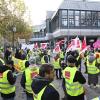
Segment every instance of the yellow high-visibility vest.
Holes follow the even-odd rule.
[[[84,90],[82,85],[78,82],[73,82],[74,76],[75,78],[75,74],[77,70],[77,68],[76,67],[70,68],[72,67],[66,67],[63,71],[63,76],[65,80],[66,92],[71,96],[77,96],[82,94],[83,92],[84,94]]]
[[[32,68],[34,69],[27,68],[25,71],[25,75],[26,79],[25,88],[28,93],[33,93],[32,90],[31,86],[32,80],[33,78],[39,74],[38,68],[34,67]]]
[[[54,69],[60,69],[61,68],[59,62],[60,58],[59,57],[56,61],[55,58],[53,61]]]
[[[41,100],[41,98],[47,86],[46,86],[37,94],[35,94],[33,93],[34,100]],[[51,82],[50,85],[55,88],[53,84]]]
[[[15,86],[14,85],[10,85],[10,84],[7,79],[7,75],[10,70],[8,70],[2,73],[0,73],[0,93],[7,94],[9,94],[15,92]]]
[[[44,55],[41,59],[41,63],[44,64],[45,64]]]
[[[87,62],[87,69],[89,74],[96,74],[100,72],[100,70],[95,66],[96,62],[96,60],[95,60],[91,63],[89,63],[88,59]]]

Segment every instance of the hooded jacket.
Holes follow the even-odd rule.
[[[47,86],[41,98],[41,100],[61,100],[59,98],[59,94],[56,90],[55,88],[50,85],[49,85],[52,81],[39,76],[38,76],[34,78],[31,86],[32,86],[32,89],[35,94],[37,94],[46,86]]]

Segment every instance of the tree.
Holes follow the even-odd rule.
[[[23,20],[23,18],[25,11],[26,8],[25,7],[24,1],[22,0],[0,0],[0,33],[2,36],[10,41],[12,41],[12,34],[13,26],[15,26],[17,31],[16,32],[15,36],[16,36],[16,40],[19,36],[19,35],[17,35],[18,34],[22,34],[22,35],[20,35],[20,37],[21,38],[23,38],[23,35],[24,35],[25,40],[26,39],[30,36],[32,35],[30,34],[32,31],[31,27]]]

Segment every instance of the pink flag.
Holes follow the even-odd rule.
[[[59,45],[56,45],[53,51],[55,53],[59,53],[61,50]]]
[[[41,43],[41,47],[42,49],[46,49],[47,47],[47,43]]]
[[[37,41],[34,45],[34,48],[38,49],[39,47],[38,48],[38,44]]]

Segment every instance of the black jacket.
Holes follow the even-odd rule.
[[[16,81],[16,77],[14,77],[12,71],[9,71],[7,75],[7,79],[9,83],[9,84],[14,85]],[[9,94],[5,94],[1,93],[1,96],[5,98],[10,98],[15,96],[15,92]],[[0,73],[2,73],[6,71],[7,70],[11,70],[5,65],[1,66],[0,67]]]
[[[48,63],[49,62],[48,57],[48,55],[44,55],[44,59],[45,63]]]
[[[55,90],[53,86],[49,85],[51,82],[51,81],[43,78],[39,76],[38,76],[34,78],[32,84],[32,89],[35,94],[37,94],[46,86],[47,86],[41,98],[41,100],[60,100],[59,95],[59,93]]]

